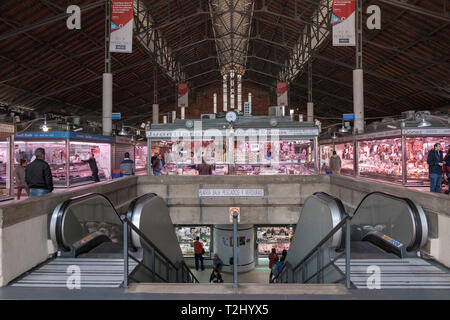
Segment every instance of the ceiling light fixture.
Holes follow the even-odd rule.
[[[428,127],[432,126],[433,125],[424,118],[423,117],[421,121],[418,125],[419,128]]]

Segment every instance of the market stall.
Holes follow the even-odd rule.
[[[402,165],[403,161],[402,144],[402,134],[401,130],[391,130],[387,131],[364,134],[355,136],[357,144],[355,152],[355,159],[357,159],[357,175],[364,177],[373,178],[396,183],[402,183]]]
[[[134,141],[131,137],[121,136],[115,136],[114,138],[114,142],[112,145],[112,169],[120,169],[120,165],[124,158],[124,155],[127,151],[129,154],[131,159],[135,161],[135,150]]]
[[[14,195],[14,187],[13,164],[12,158],[13,152],[14,136],[15,130],[15,126],[11,124],[7,124],[1,123],[0,126],[0,201],[4,201],[13,199]]]
[[[152,124],[147,138],[151,140],[152,154],[161,153],[165,164],[162,173],[170,175],[197,175],[196,164],[201,162],[202,156],[213,165],[212,175],[225,175],[229,174],[242,175],[309,175],[318,173],[318,128],[309,123],[292,122],[290,118],[248,117],[241,117],[231,124],[224,119],[204,120],[196,120],[196,128],[193,120],[177,120],[173,123],[167,124]]]
[[[355,142],[353,136],[347,136],[334,139],[319,140],[320,148],[320,172],[323,174],[329,173],[331,170],[329,166],[330,162],[330,158],[333,154],[334,150],[341,159],[341,174],[346,175],[355,176],[355,159],[354,155],[355,151]]]
[[[294,235],[295,230],[295,226],[291,225],[272,225],[268,226],[258,226],[255,228],[256,232],[256,241],[257,249],[256,249],[258,261],[259,265],[262,261],[268,262],[268,256],[271,252],[274,247],[276,249],[276,253],[280,256],[283,250],[289,250],[290,244]]]
[[[53,177],[53,182],[55,187],[68,187],[93,182],[91,177],[92,173],[89,166],[85,161],[89,159],[89,155],[92,151],[95,157],[99,171],[98,175],[101,180],[109,179],[111,176],[111,146],[113,139],[110,137],[82,133],[63,131],[56,131],[52,132],[23,132],[15,134],[14,160],[17,165],[22,158],[30,162],[34,160],[34,150],[40,147],[45,149],[46,155],[45,160],[49,163]]]
[[[342,160],[342,174],[372,178],[410,186],[429,186],[429,174],[427,160],[428,152],[434,148],[434,144],[441,143],[445,156],[450,144],[450,128],[438,127],[431,126],[422,128],[410,127],[406,125],[403,129],[387,130],[358,135],[350,135],[333,139],[320,140],[320,155],[321,173],[327,173],[329,169],[329,158],[335,149]]]
[[[176,226],[175,230],[182,253],[184,257],[194,257],[194,242],[196,239],[196,237],[199,237],[205,251],[204,258],[211,258],[212,246],[212,226],[207,226],[203,225],[201,226]]]
[[[405,145],[404,152],[405,164],[404,162],[405,173],[403,177],[404,184],[413,186],[416,185],[420,186],[429,184],[429,176],[427,158],[429,151],[434,148],[434,144],[439,143],[441,144],[445,156],[447,151],[450,147],[450,128],[432,128],[404,128],[402,134],[403,144]]]
[[[135,148],[134,157],[136,174],[146,174],[147,172],[147,159],[148,149],[146,141],[140,141],[135,144]]]

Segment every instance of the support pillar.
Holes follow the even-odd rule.
[[[107,136],[111,136],[112,132],[112,103],[113,95],[112,97],[113,91],[112,93],[113,87],[113,79],[111,73],[103,73],[103,98],[102,117],[102,121],[103,135]]]
[[[313,122],[314,120],[314,106],[313,102],[308,102],[307,105],[307,121],[309,122]]]
[[[354,134],[359,134],[364,133],[364,102],[363,79],[363,69],[358,69],[353,71],[353,90],[354,112],[355,117],[354,124]]]
[[[159,104],[155,104],[157,103],[153,104],[153,119],[152,123],[155,124],[159,123]]]
[[[172,111],[172,123],[174,123],[176,119],[176,111]]]
[[[354,134],[360,134],[364,133],[364,100],[363,77],[363,39],[362,30],[363,32],[362,23],[362,0],[356,0],[356,35],[357,39],[356,44],[356,67],[353,73],[353,93],[354,113],[355,117],[354,124]]]
[[[185,118],[185,107],[181,107],[181,119],[184,120]]]

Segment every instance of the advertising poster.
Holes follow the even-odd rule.
[[[288,104],[288,97],[287,88],[288,90],[287,82],[277,82],[277,105],[280,106],[287,106]]]
[[[178,107],[188,107],[188,83],[178,83]]]
[[[356,35],[355,18],[356,14],[355,9],[355,0],[333,0],[333,12],[332,16],[333,36],[333,46],[356,46]]]
[[[110,52],[131,53],[132,51],[133,29],[133,0],[112,0],[111,19],[111,31],[110,48]]]

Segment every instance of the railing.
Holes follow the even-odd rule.
[[[335,268],[334,263],[345,255],[346,268],[342,278],[335,280],[336,283],[345,279],[346,287],[351,288],[350,273],[350,224],[351,216],[347,215],[310,251],[296,266],[292,266],[289,262],[286,262],[278,274],[274,279],[274,281],[279,283],[284,282],[303,283],[307,283],[314,279],[316,283],[323,283],[325,270],[330,267],[334,267],[335,270],[342,274],[342,273],[339,269]],[[329,251],[327,252],[321,247],[328,242],[344,225],[346,230],[345,235],[345,251],[332,258],[329,262],[323,265],[324,257],[325,253],[330,253],[335,250],[333,248],[325,248]],[[316,268],[314,273],[308,276],[308,264],[315,255],[316,259]]]
[[[152,282],[156,282],[159,281],[164,282],[199,283],[198,279],[194,275],[184,261],[176,265],[161,251],[154,245],[152,241],[145,236],[133,223],[127,216],[123,215],[122,214],[121,219],[123,223],[124,265],[124,274],[123,287],[128,287],[129,279],[133,280],[135,282],[139,282],[138,280],[129,275],[129,257],[150,273]],[[143,250],[147,250],[151,256],[151,266],[147,265],[134,256],[133,254],[129,252],[128,237],[129,228],[137,234],[141,240],[141,245]],[[160,270],[161,264],[165,268],[163,276],[157,272],[157,262]]]
[[[110,211],[110,220],[118,221],[116,222],[120,229],[120,216],[113,204],[105,195],[97,193],[89,193],[86,194],[70,198],[59,204],[54,210],[51,219],[49,232],[52,240],[57,245],[59,249],[65,252],[69,252],[73,249],[72,244],[77,241],[88,235],[87,233],[83,233],[80,229],[77,239],[72,239],[68,242],[64,234],[65,230],[64,223],[68,223],[70,217],[66,218],[69,209],[72,209],[71,215],[78,218],[82,215],[87,219],[92,214],[92,219],[87,220],[97,219],[94,217],[96,211],[88,212],[85,207],[80,210],[75,210],[76,206],[81,204],[92,206],[102,204]],[[71,238],[73,238],[75,227],[74,225],[69,225],[68,230],[72,234]]]

